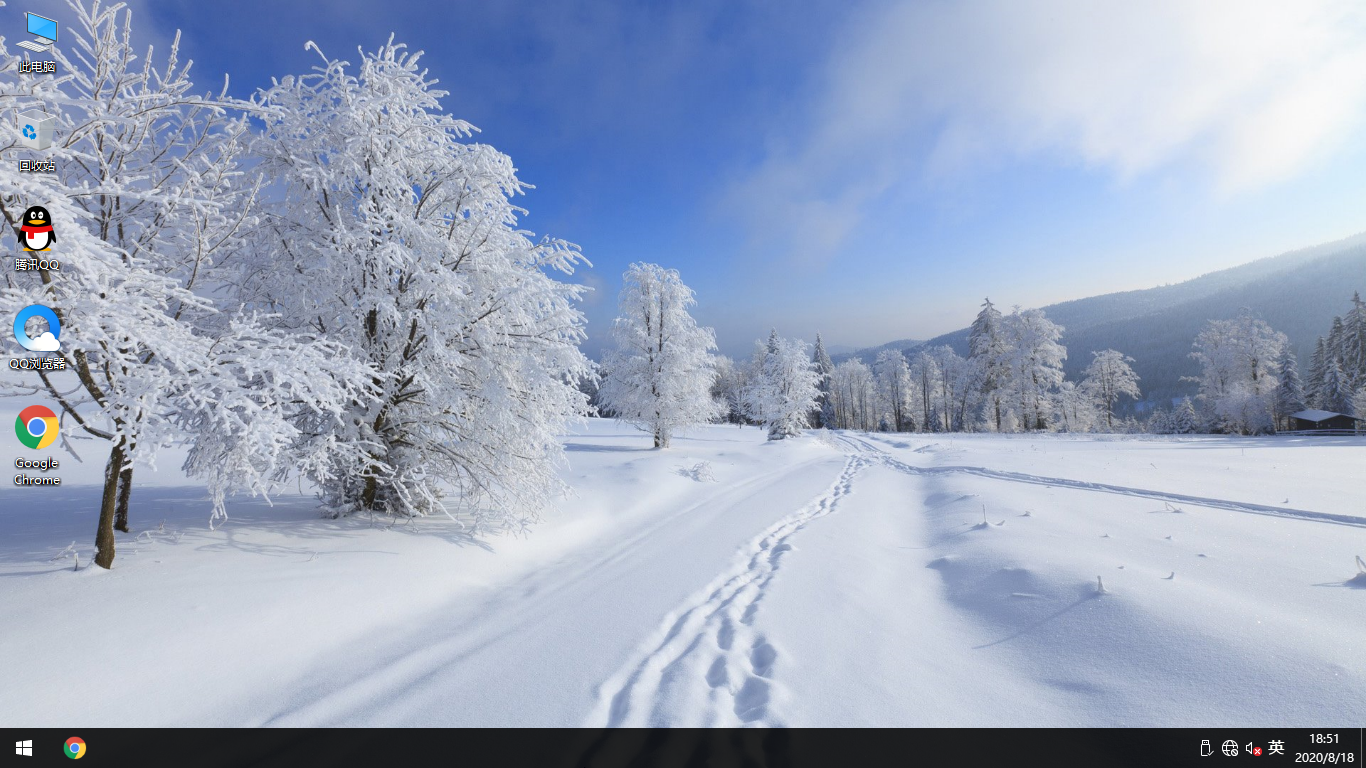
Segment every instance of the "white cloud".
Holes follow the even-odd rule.
[[[36,338],[32,339],[30,348],[34,351],[45,352],[52,352],[60,350],[59,340],[50,332],[44,332]]]
[[[826,67],[798,139],[770,153],[754,172],[733,186],[727,202],[751,212],[763,229],[813,237],[815,250],[828,251],[859,223],[866,204],[909,176],[960,173],[982,163],[1030,155],[1100,169],[1123,179],[1170,168],[1202,178],[1219,194],[1234,194],[1287,180],[1338,149],[1360,123],[1366,103],[1366,5],[1350,0],[1151,0],[1143,3],[1084,0],[978,0],[970,2],[899,2],[878,5],[852,22]]]

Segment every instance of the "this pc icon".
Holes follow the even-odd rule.
[[[56,41],[58,25],[56,21],[31,13],[26,13],[28,20],[28,33],[36,36],[35,41],[21,41],[17,43],[18,46],[34,52],[43,52]]]

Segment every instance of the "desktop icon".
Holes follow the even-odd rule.
[[[32,405],[21,410],[15,424],[16,436],[25,447],[36,450],[46,449],[56,441],[59,431],[57,415],[49,408],[39,405]],[[81,742],[82,750],[85,743]]]
[[[31,13],[26,13],[28,21],[28,33],[36,36],[34,41],[21,41],[16,44],[20,47],[35,52],[44,52],[57,40],[58,23],[54,20]]]
[[[71,759],[79,759],[85,755],[87,750],[85,741],[78,737],[71,737],[65,743],[64,754]]]
[[[21,220],[20,233],[22,249],[29,251],[45,251],[58,241],[50,213],[43,206],[31,206],[25,211]]]
[[[20,143],[25,147],[36,150],[46,150],[51,146],[53,130],[55,126],[55,118],[45,113],[38,111],[18,114],[18,129],[20,133]]]
[[[16,316],[13,329],[16,340],[27,350],[38,352],[55,352],[60,350],[61,321],[51,308],[41,305],[31,305],[21,310]],[[35,337],[29,336],[28,322],[35,319],[46,320],[47,330],[40,333]]]

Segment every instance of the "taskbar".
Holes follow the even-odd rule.
[[[426,765],[556,768],[631,768],[703,766],[822,768],[826,766],[1074,766],[1096,768],[1139,766],[1229,768],[1237,766],[1326,765],[1364,767],[1362,727],[1288,728],[871,728],[675,729],[346,727],[334,728],[113,728],[29,729],[6,727],[16,744],[16,756],[0,764],[36,766],[79,758],[87,765],[153,766],[170,765],[198,768],[273,768],[277,766]]]

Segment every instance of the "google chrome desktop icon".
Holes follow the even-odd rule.
[[[30,449],[41,450],[53,444],[58,436],[59,428],[57,417],[49,408],[39,405],[31,405],[21,410],[15,424],[16,435],[21,443]]]

